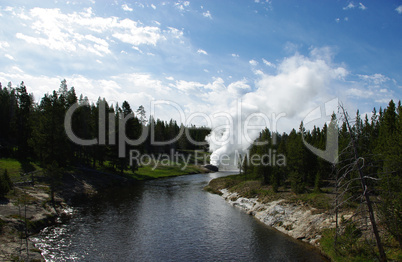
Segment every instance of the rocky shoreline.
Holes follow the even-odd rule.
[[[103,189],[116,186],[125,186],[136,181],[114,175],[88,170],[84,172],[64,174],[63,177],[62,188],[55,193],[54,205],[51,200],[49,187],[44,181],[40,181],[34,185],[30,184],[24,185],[16,185],[13,191],[8,199],[3,199],[0,203],[0,220],[2,224],[1,228],[0,241],[1,244],[0,261],[44,261],[40,251],[30,239],[46,227],[62,222],[71,217],[73,213],[72,202],[78,198],[84,199],[93,196]]]
[[[1,249],[0,256],[0,261],[43,261],[40,251],[34,245],[30,237],[38,233],[44,228],[57,223],[72,213],[72,209],[58,195],[55,199],[56,205],[52,207],[50,199],[49,187],[44,185],[33,185],[35,186],[14,187],[15,199],[14,197],[0,203],[0,216],[2,223],[2,232],[0,236]]]
[[[322,236],[321,233],[323,229],[335,227],[335,217],[328,212],[321,212],[314,208],[302,204],[288,203],[284,200],[278,200],[267,203],[262,203],[256,198],[249,198],[241,197],[237,192],[231,192],[226,189],[220,189],[221,196],[230,204],[239,208],[252,215],[265,224],[296,239],[298,239],[308,243],[319,248],[319,240]]]

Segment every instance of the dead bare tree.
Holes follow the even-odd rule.
[[[353,130],[350,125],[349,120],[350,119],[348,114],[342,105],[339,105],[350,136],[350,144],[347,148],[351,149],[352,158],[349,163],[345,164],[339,172],[340,176],[337,175],[336,188],[337,192],[336,209],[336,219],[338,212],[338,207],[343,205],[346,202],[361,197],[367,209],[370,222],[380,257],[380,261],[386,261],[387,259],[381,241],[375,218],[372,202],[370,198],[370,191],[366,180],[375,178],[365,175],[363,171],[363,168],[365,164],[365,159],[359,156],[356,138],[353,135]],[[345,198],[347,192],[349,192],[357,187],[361,187],[362,192],[360,196],[351,195]],[[363,208],[350,218],[351,219],[360,212],[364,212]],[[354,172],[358,173],[356,177],[350,175]],[[360,185],[356,182],[360,182]],[[338,230],[337,226],[336,230]]]

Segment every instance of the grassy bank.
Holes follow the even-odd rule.
[[[128,173],[129,176],[135,179],[140,180],[154,179],[168,177],[178,176],[191,174],[202,173],[206,173],[207,171],[199,166],[194,165],[190,165],[188,166],[184,169],[180,166],[174,165],[170,165],[172,166],[159,166],[154,169],[153,166],[144,166],[139,168],[135,173],[131,172]]]
[[[212,180],[204,189],[212,193],[220,194],[220,190],[225,188],[233,192],[237,192],[240,196],[248,198],[258,198],[263,203],[271,202],[276,200],[283,199],[287,202],[292,203],[302,203],[323,211],[330,210],[332,207],[333,198],[332,194],[324,192],[318,193],[311,193],[299,194],[297,195],[291,192],[290,188],[283,187],[279,187],[278,191],[275,193],[271,186],[265,185],[259,179],[251,179],[244,175],[232,175],[230,176],[217,178]]]
[[[155,165],[152,163],[139,167],[137,171],[134,172],[130,170],[124,171],[122,177],[138,180],[145,180],[177,176],[200,173],[210,172],[198,165],[192,165],[184,166],[183,164],[173,163],[173,162],[168,165]],[[37,171],[42,171],[43,169],[35,162],[28,160],[21,160],[10,158],[2,158],[0,161],[0,171],[1,175],[6,169],[13,183],[30,180],[30,176],[22,176],[22,174]],[[121,175],[121,173],[111,168],[106,161],[105,166],[97,166],[96,171],[111,173],[117,175]],[[67,172],[74,172],[74,167],[70,167]]]
[[[25,181],[26,177],[20,175],[27,173],[37,171],[41,171],[42,169],[38,164],[32,161],[28,160],[20,160],[12,158],[0,158],[0,174],[1,174],[5,171],[3,170],[7,170],[8,174],[13,182],[20,182]]]

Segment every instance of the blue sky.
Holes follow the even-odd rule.
[[[0,81],[4,87],[10,80],[15,87],[23,80],[37,101],[46,93],[58,88],[62,79],[66,79],[69,87],[74,86],[78,94],[82,93],[94,101],[100,96],[115,103],[127,100],[135,110],[141,104],[149,113],[151,109],[150,101],[168,100],[180,106],[187,116],[193,113],[210,114],[223,111],[236,114],[236,106],[240,98],[244,112],[285,113],[287,121],[283,120],[282,129],[297,128],[299,123],[311,110],[334,98],[339,98],[353,114],[358,107],[362,113],[371,111],[373,107],[385,107],[391,99],[398,100],[402,98],[402,29],[402,1],[253,1],[98,1],[14,1],[3,0],[0,4]],[[165,105],[155,111],[156,116],[166,119],[178,118],[178,113]]]

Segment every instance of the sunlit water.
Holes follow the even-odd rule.
[[[212,178],[231,174],[219,172],[220,173],[192,175],[149,181],[136,186],[112,190],[76,207],[76,215],[66,224],[47,228],[38,236],[33,239],[47,261],[324,261],[316,251],[305,244],[290,238],[266,226],[237,208],[231,206],[218,196],[201,190]]]

